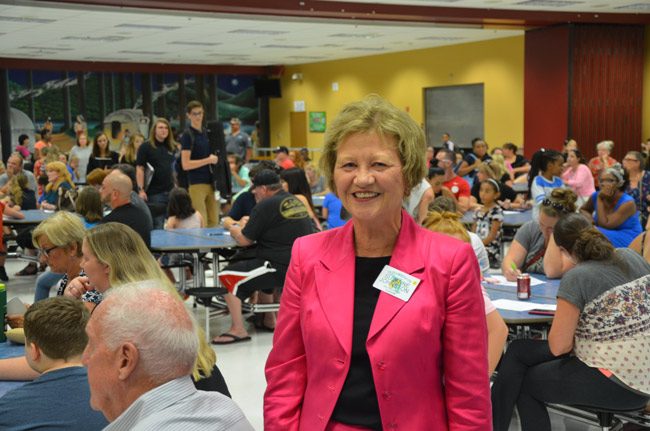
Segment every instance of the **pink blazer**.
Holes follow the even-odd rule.
[[[366,344],[372,367],[382,422],[385,429],[420,430],[492,430],[487,357],[487,333],[477,260],[470,246],[452,238],[431,232],[418,225],[403,211],[401,228],[389,265],[423,280],[407,303],[383,292],[379,296]],[[295,242],[285,284],[272,350],[266,365],[267,388],[264,401],[265,430],[325,430],[349,370],[352,339],[355,256],[353,238],[353,223],[349,222],[343,227],[300,238]]]

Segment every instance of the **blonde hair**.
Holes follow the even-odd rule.
[[[508,172],[507,168],[505,164],[505,160],[502,154],[495,154],[490,157],[492,157],[492,162],[489,163],[490,166],[494,171],[497,176],[498,177],[494,179],[500,180],[503,176],[507,174]]]
[[[320,163],[321,171],[326,177],[330,190],[336,192],[333,176],[339,144],[353,134],[376,133],[383,139],[395,138],[396,148],[401,162],[406,196],[426,175],[425,157],[426,149],[424,132],[414,120],[405,112],[397,108],[378,95],[370,95],[362,100],[347,104],[336,117],[327,131],[324,138],[324,147]]]
[[[70,174],[65,163],[58,161],[53,161],[46,164],[46,172],[47,170],[58,172],[59,176],[55,183],[48,183],[45,189],[46,192],[49,192],[53,190],[57,190],[61,185],[62,183],[67,182],[73,187],[73,182]]]
[[[599,142],[596,146],[598,151],[599,150],[606,150],[609,152],[613,151],[614,146],[614,142],[610,140],[606,140]]]
[[[72,243],[76,245],[76,253],[79,258],[82,254],[82,244],[85,232],[83,223],[77,215],[66,211],[59,211],[51,217],[40,223],[34,230],[32,234],[32,242],[36,248],[40,248],[39,238],[45,236],[54,246],[66,248],[71,248]]]
[[[9,194],[14,204],[19,206],[23,206],[24,189],[28,188],[28,180],[25,174],[22,172],[12,177],[9,182]]]
[[[469,235],[463,224],[459,221],[461,217],[460,214],[446,211],[443,212],[431,211],[428,215],[423,224],[424,227],[432,231],[449,235],[458,238],[467,243],[471,242]]]
[[[544,213],[546,216],[553,217],[560,217],[577,211],[576,203],[577,201],[577,195],[573,190],[566,188],[556,188],[551,191],[551,193],[546,200],[545,198],[540,207],[540,211]],[[544,204],[548,200],[549,204]]]
[[[113,287],[149,280],[155,280],[166,291],[171,293],[180,300],[180,296],[148,249],[141,237],[129,227],[121,223],[109,222],[97,226],[87,231],[85,237],[86,243],[98,261],[109,266],[109,284]],[[193,372],[193,377],[197,380],[211,375],[213,366],[216,362],[216,354],[206,342],[203,330],[197,327],[197,336],[199,340],[199,354]]]
[[[289,151],[289,155],[290,159],[294,162],[295,167],[300,169],[305,170],[305,163],[304,159],[300,153],[300,152],[296,150]]]

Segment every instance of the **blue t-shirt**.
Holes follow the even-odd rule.
[[[59,196],[59,189],[68,190],[72,188],[71,184],[66,181],[66,182],[61,183],[57,189],[53,189],[48,192],[44,193],[39,200],[39,204],[43,202],[46,202],[53,205],[57,205]]]
[[[324,197],[323,207],[328,210],[327,224],[330,229],[342,226],[347,222],[341,218],[342,202],[338,199],[334,193],[329,193]]]
[[[593,215],[594,221],[598,230],[606,236],[615,248],[623,248],[628,247],[631,242],[642,232],[638,210],[615,229],[608,229],[603,227],[597,226],[598,217],[597,216],[597,211],[593,211]],[[623,193],[615,206],[614,211],[616,211],[623,204],[634,200],[630,195]],[[597,208],[597,204],[598,192],[594,192],[591,197],[594,208]]]
[[[183,135],[181,139],[181,149],[191,151],[190,158],[192,160],[197,160],[206,158],[211,154],[211,147],[206,131],[199,131],[190,127]],[[205,165],[199,168],[186,171],[188,180],[190,185],[197,184],[212,184],[211,165]],[[192,146],[192,139],[189,133],[193,133],[194,141]]]
[[[90,406],[90,393],[86,369],[80,366],[75,366],[52,371],[43,374],[33,381],[9,392],[0,399],[0,429],[10,429],[14,431],[37,429],[54,429],[85,430],[89,431],[102,429],[109,424],[100,411],[94,411]]]

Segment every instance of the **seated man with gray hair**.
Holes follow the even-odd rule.
[[[93,408],[102,412],[111,423],[105,430],[195,430],[222,430],[247,431],[254,430],[237,405],[221,393],[198,391],[191,380],[191,373],[198,354],[198,341],[195,330],[195,323],[181,301],[157,287],[155,282],[145,281],[111,289],[93,313],[86,329],[89,341],[83,356],[83,363],[87,368]]]

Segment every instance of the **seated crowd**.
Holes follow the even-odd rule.
[[[33,260],[17,276],[37,275],[35,300],[23,315],[6,316],[10,326],[24,329],[25,356],[0,360],[0,380],[32,380],[0,398],[0,428],[253,430],[231,396],[208,339],[183,302],[183,288],[165,266],[182,261],[183,255],[151,253],[151,231],[222,226],[239,247],[219,252],[229,262],[223,272],[249,275],[223,296],[231,321],[229,329],[211,340],[214,345],[251,341],[242,306],[250,298],[260,304],[280,303],[280,312],[259,313],[252,322],[258,330],[276,332],[266,367],[265,429],[427,429],[508,430],[516,406],[524,430],[551,430],[546,403],[624,410],[643,409],[650,398],[649,361],[628,362],[629,357],[650,358],[646,341],[650,330],[650,241],[646,239],[650,179],[642,152],[628,152],[622,166],[611,157],[612,141],[598,143],[598,156],[587,165],[573,140],[565,142],[565,153],[542,148],[527,162],[511,142],[489,152],[487,143],[478,137],[464,156],[445,132],[441,149],[426,148],[423,131],[406,115],[375,95],[346,106],[328,130],[319,169],[310,162],[309,153],[277,146],[274,159],[251,163],[250,139],[241,131],[238,118],[231,121],[232,133],[226,137],[227,160],[213,155],[203,123],[203,106],[194,100],[187,105],[188,130],[176,141],[167,119],[155,120],[148,139],[136,133],[114,152],[105,133],[97,133],[89,146],[87,130],[77,130],[76,146],[66,156],[53,145],[47,130],[36,145],[32,173],[24,167],[28,144],[23,137],[0,179],[0,214],[21,219],[22,211],[38,208],[56,213],[35,227],[18,229],[15,240]],[[561,280],[548,340],[516,340],[508,343],[509,329],[482,283],[498,272],[511,282],[524,272]],[[215,197],[214,164],[229,165],[232,196],[223,206]],[[19,405],[27,401],[42,405],[26,423]],[[531,216],[521,227],[507,223],[511,209]],[[4,251],[0,256],[0,280],[7,281]],[[436,341],[424,347],[415,342],[426,337]],[[515,236],[507,245],[506,229]],[[55,284],[57,297],[48,298]]]

